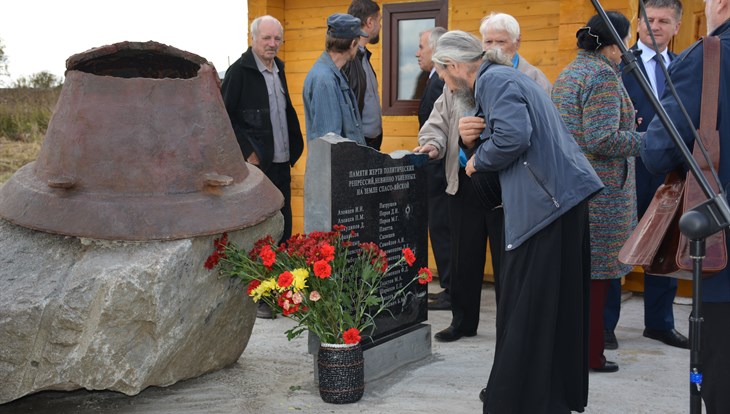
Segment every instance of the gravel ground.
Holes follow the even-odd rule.
[[[151,387],[134,396],[102,391],[42,392],[0,406],[0,414],[35,413],[48,414],[71,413],[177,413],[313,413],[480,413],[482,407],[477,395],[486,382],[493,357],[495,308],[493,288],[486,284],[482,291],[482,307],[481,322],[477,336],[450,343],[433,342],[432,356],[409,365],[384,378],[367,383],[364,398],[357,403],[348,405],[331,405],[321,401],[313,375],[312,357],[307,353],[306,335],[288,342],[284,333],[293,323],[285,318],[257,321],[247,348],[236,364],[228,368],[164,388]],[[620,365],[620,372],[608,374],[590,373],[589,404],[585,412],[596,414],[633,413],[684,413],[689,411],[688,371],[690,351],[677,349],[643,337],[643,302],[641,296],[633,296],[624,302],[617,334],[620,349],[606,352],[607,357]],[[449,311],[436,311],[428,314],[433,334],[449,325],[451,315]],[[676,328],[687,335],[690,305],[675,305]],[[430,291],[439,291],[438,285],[431,285]]]

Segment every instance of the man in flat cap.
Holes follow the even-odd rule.
[[[355,57],[357,53],[359,38],[368,36],[361,28],[361,21],[357,18],[347,14],[336,13],[327,18],[326,49],[315,63],[305,78],[303,90],[303,99],[305,111],[306,133],[308,141],[321,137],[331,132],[354,141],[365,146],[365,140],[363,134],[361,117],[354,94],[341,70],[344,65]]]
[[[374,69],[370,61],[371,53],[366,46],[370,44],[377,44],[379,40],[379,33],[381,29],[382,14],[379,6],[374,0],[353,0],[348,8],[347,13],[361,20],[361,29],[369,36],[359,38],[359,45],[356,57],[344,66],[343,71],[356,97],[356,101],[362,118],[363,132],[367,145],[380,151],[383,137],[381,100],[378,92],[378,80]]]

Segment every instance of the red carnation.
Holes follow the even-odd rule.
[[[215,251],[207,258],[205,263],[204,266],[206,269],[211,270],[217,265],[221,257],[218,251]]]
[[[421,284],[426,284],[432,281],[432,273],[429,269],[424,267],[424,268],[419,269],[418,274],[418,282]]]
[[[404,248],[402,251],[406,262],[408,266],[412,266],[415,262],[416,258],[413,252],[410,248]]]
[[[271,269],[276,260],[276,253],[272,250],[270,245],[266,245],[261,248],[261,250],[259,254],[262,259],[264,266]]]
[[[249,284],[247,289],[247,293],[250,297],[251,295],[252,291],[256,289],[261,283],[259,280],[253,279]]]
[[[364,253],[368,254],[372,253],[377,254],[378,248],[378,247],[375,243],[369,242],[363,242],[359,244],[359,246],[362,250]]]
[[[287,316],[299,311],[300,305],[298,304],[294,304],[290,299],[285,297],[282,294],[278,299],[277,303],[281,307],[283,316]]]
[[[277,283],[279,287],[285,288],[289,287],[292,283],[294,279],[294,276],[289,271],[285,271],[279,275]]]
[[[265,237],[260,239],[256,241],[253,247],[250,251],[249,254],[249,258],[252,260],[256,260],[257,253],[258,253],[263,246],[267,245],[271,246],[274,242],[271,236],[267,236]]]
[[[345,344],[355,344],[359,343],[361,339],[360,332],[357,328],[350,328],[343,333],[343,339]]]
[[[215,239],[214,242],[214,246],[216,250],[217,251],[222,253],[225,249],[228,243],[228,237],[227,233],[223,233],[221,238]]]
[[[282,312],[284,316],[287,316],[297,312],[300,310],[300,305],[291,305],[287,308],[289,309],[283,309]]]
[[[314,275],[321,279],[330,277],[332,269],[330,265],[324,260],[319,260],[314,263]]]
[[[320,248],[320,257],[324,260],[328,262],[333,260],[334,258],[335,249],[332,245],[325,243]]]

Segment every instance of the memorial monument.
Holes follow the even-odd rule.
[[[402,253],[403,248],[410,247],[416,255],[416,263],[411,267],[401,267],[385,276],[380,292],[385,300],[414,277],[419,268],[428,266],[427,215],[427,187],[425,169],[427,156],[401,151],[388,155],[332,134],[309,142],[304,194],[305,202],[304,232],[327,231],[337,224],[345,226],[344,233],[352,234],[352,242],[374,242],[387,253],[389,263],[395,262]],[[365,359],[365,380],[385,375],[403,365],[431,354],[430,325],[421,323],[427,319],[427,289],[425,285],[413,284],[404,297],[376,319],[376,328],[371,339],[362,341]],[[316,355],[317,343],[310,338],[310,352]]]

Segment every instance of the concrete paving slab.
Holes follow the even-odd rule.
[[[433,342],[432,355],[409,365],[381,379],[367,383],[364,397],[359,403],[341,406],[324,403],[320,398],[313,377],[312,356],[308,354],[306,335],[289,342],[283,333],[294,324],[287,319],[257,320],[248,347],[236,364],[228,368],[164,388],[149,388],[134,397],[106,391],[42,392],[0,406],[0,414],[36,413],[41,414],[75,413],[84,414],[98,413],[121,414],[133,413],[158,414],[214,413],[227,414],[270,413],[456,413],[480,413],[482,408],[477,393],[485,386],[492,361],[495,341],[494,330],[495,313],[494,290],[486,284],[482,291],[481,321],[477,336],[450,343]],[[679,414],[689,412],[688,370],[689,364],[689,351],[670,347],[643,337],[643,297],[633,296],[623,303],[621,318],[616,333],[619,343],[618,351],[606,351],[607,358],[619,363],[620,371],[608,374],[590,373],[589,404],[585,412],[590,414],[645,413]],[[433,334],[448,326],[451,318],[451,311],[431,311],[428,315]],[[684,334],[688,334],[689,305],[675,305],[676,328]],[[439,292],[438,285],[433,284],[428,289]]]

